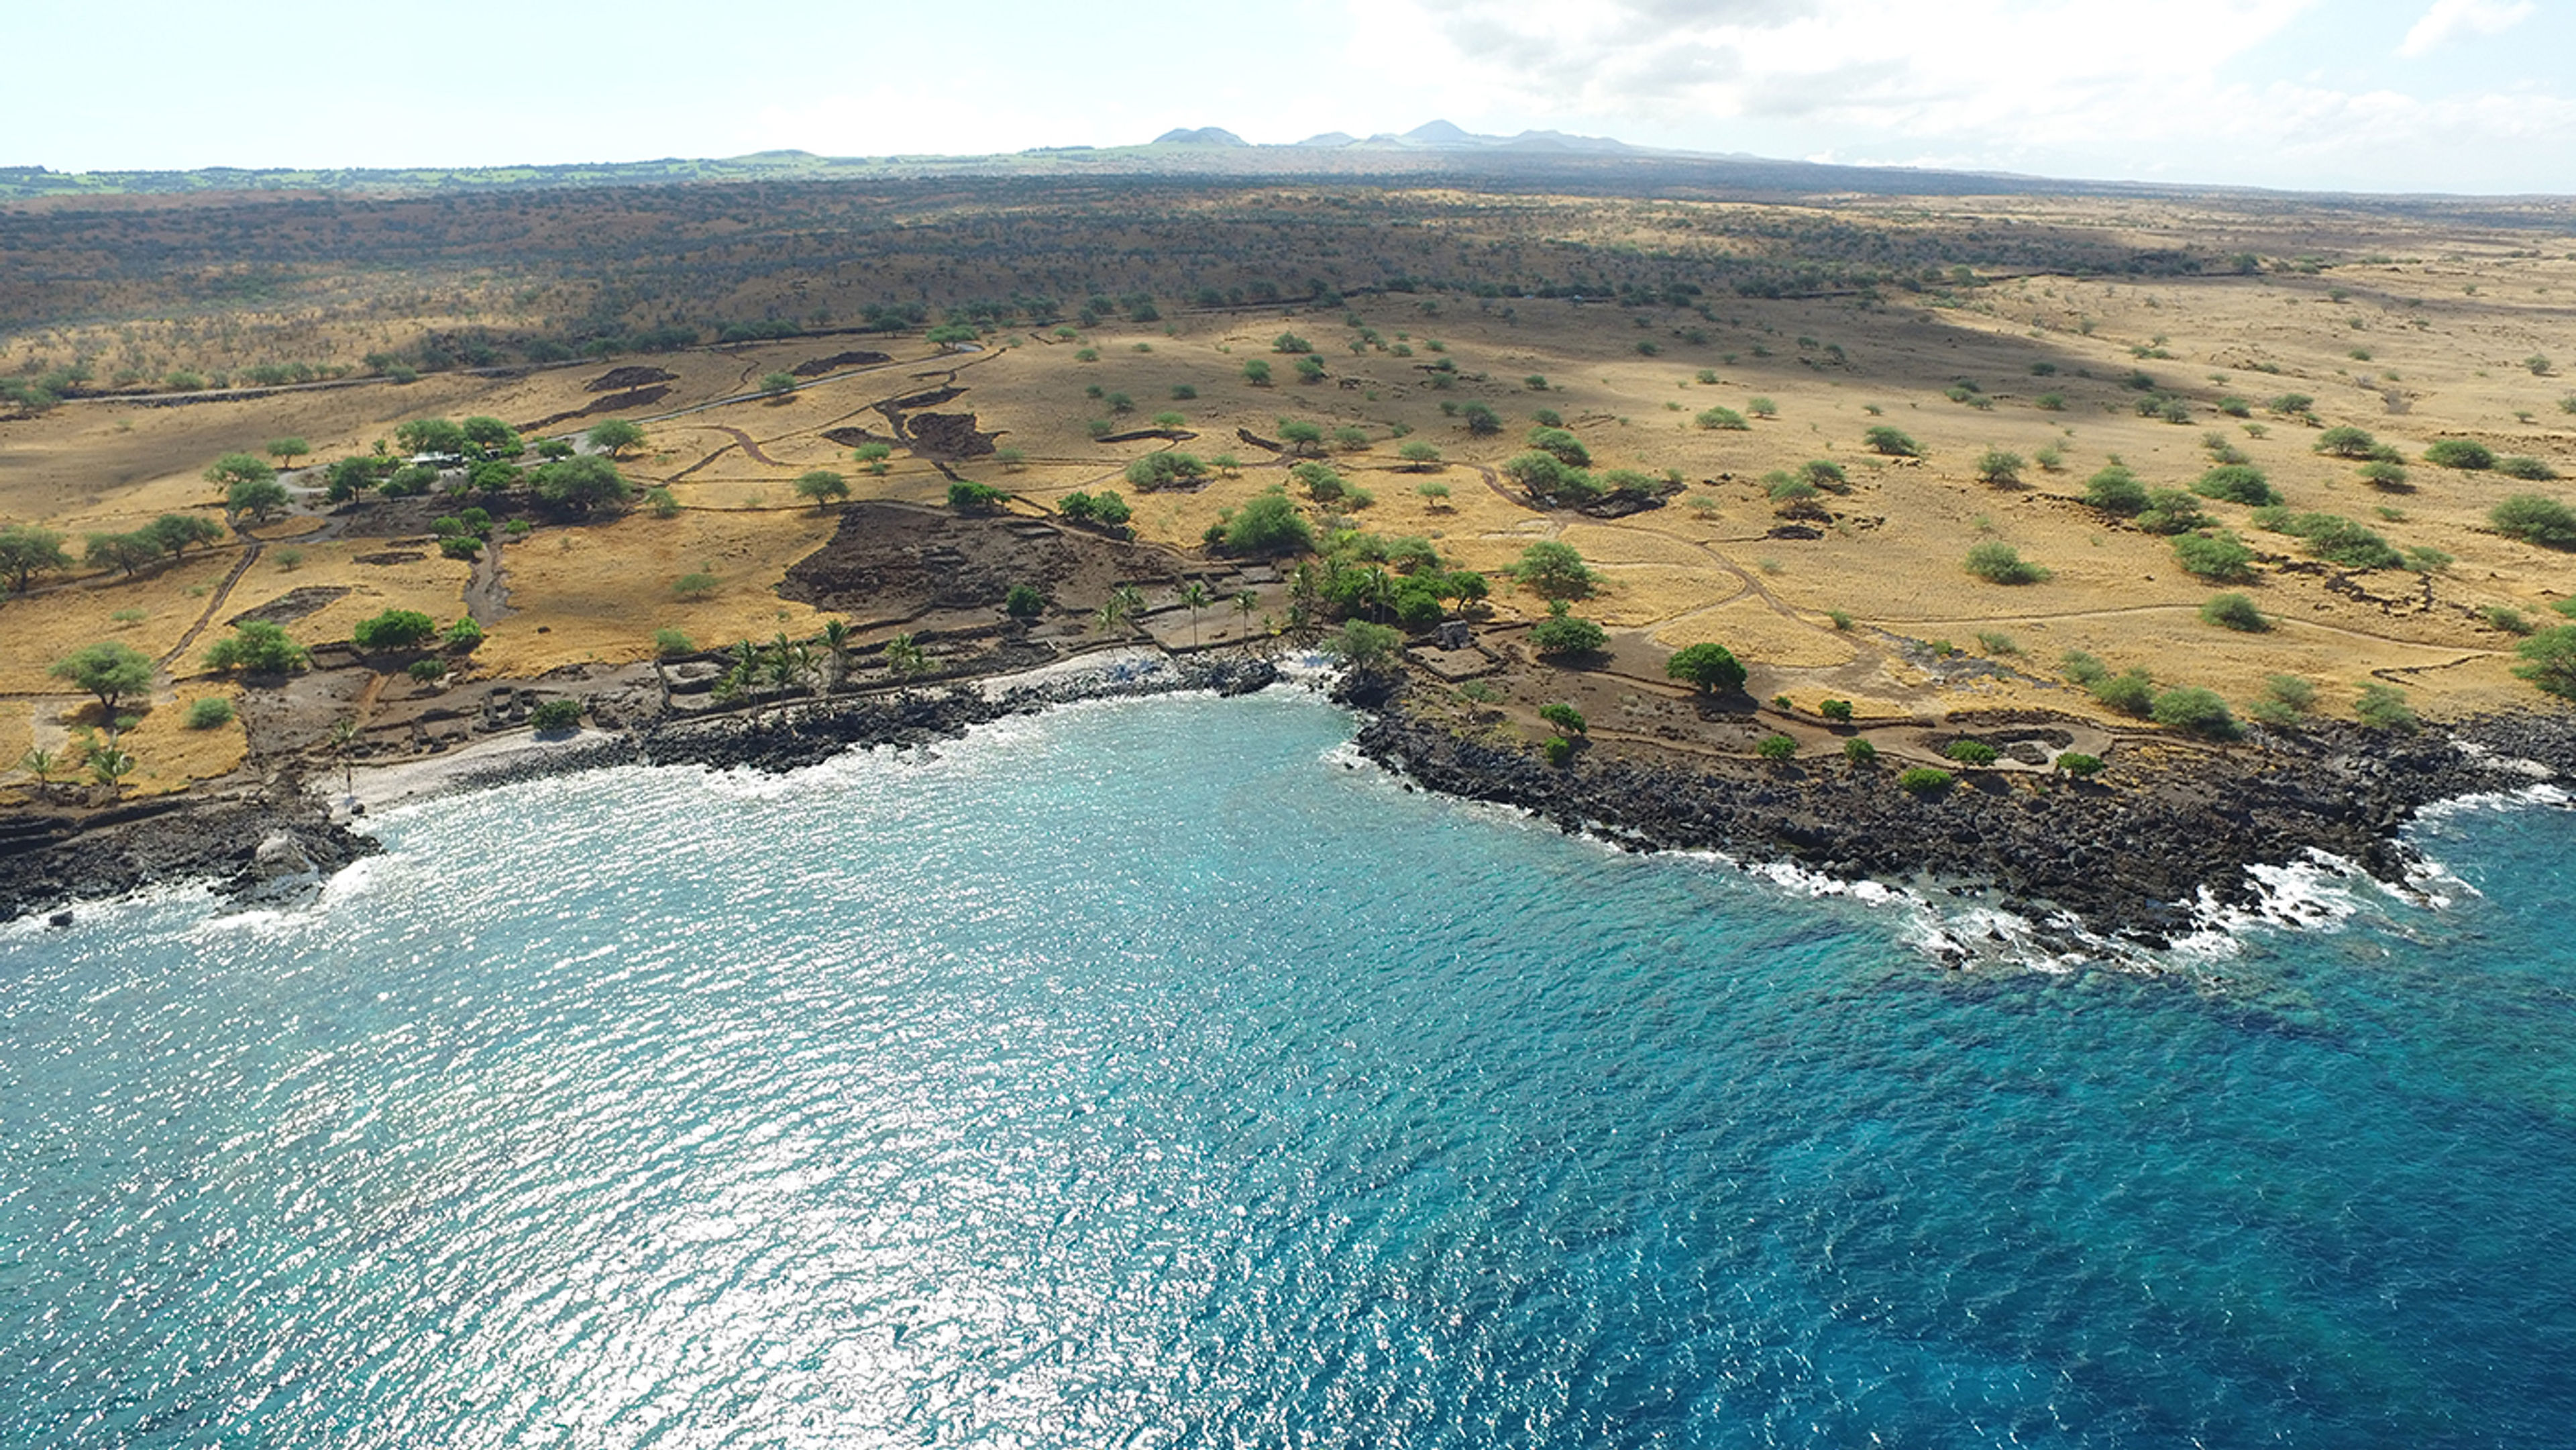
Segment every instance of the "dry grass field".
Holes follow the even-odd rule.
[[[1229,512],[1288,479],[1275,440],[1284,419],[1355,433],[1331,463],[1375,496],[1348,524],[1386,536],[1422,536],[1450,561],[1489,574],[1496,623],[1546,612],[1504,573],[1533,541],[1572,544],[1603,588],[1575,607],[1616,641],[1594,673],[1663,690],[1658,661],[1669,649],[1713,639],[1751,667],[1751,694],[1803,711],[1834,697],[1864,716],[2035,706],[2096,710],[2058,662],[2070,650],[2210,688],[2243,710],[2287,673],[2311,681],[2317,710],[2346,715],[2366,684],[2399,685],[2432,718],[2542,702],[2511,670],[2516,640],[2492,611],[2540,622],[2576,591],[2576,557],[2503,538],[2486,525],[2497,500],[2515,492],[2576,502],[2576,485],[2430,467],[2420,460],[2441,439],[2471,439],[2576,476],[2576,244],[2567,218],[2006,199],[1609,202],[1595,197],[1204,195],[1160,233],[1133,216],[1021,280],[994,241],[1020,214],[950,198],[903,241],[908,260],[858,293],[921,292],[943,235],[958,244],[945,296],[1112,290],[1069,269],[1114,254],[1175,246],[1193,219],[1501,279],[1577,254],[1571,276],[1601,275],[1611,295],[1361,289],[1314,303],[1196,305],[1167,278],[1159,306],[988,327],[976,351],[938,347],[918,330],[698,347],[494,376],[434,374],[158,407],[146,396],[76,398],[35,416],[0,418],[0,523],[102,533],[220,502],[200,472],[218,455],[291,434],[320,462],[367,449],[417,416],[493,415],[518,426],[579,412],[604,396],[587,388],[613,365],[667,371],[622,471],[640,487],[668,487],[676,516],[535,525],[500,545],[465,679],[531,678],[652,657],[656,630],[708,644],[814,633],[826,617],[776,593],[789,567],[830,539],[837,520],[797,497],[801,473],[830,467],[859,498],[941,504],[952,475],[1017,494],[1023,513],[1053,510],[1068,493],[1118,488],[1140,538],[1188,552]],[[193,695],[234,687],[206,674],[203,648],[244,612],[317,595],[287,627],[308,644],[344,641],[361,618],[415,608],[444,624],[467,613],[481,566],[440,556],[419,505],[333,508],[303,494],[294,515],[128,581],[89,570],[0,605],[0,754],[60,740],[76,698],[47,668],[71,648],[118,638],[161,667],[153,708],[130,741],[142,764],[129,789],[170,788],[235,769],[239,727],[188,733],[176,725]],[[2366,524],[2398,550],[2438,550],[2448,563],[2348,571],[2315,563],[2249,509],[2208,501],[2208,512],[2261,555],[2246,593],[2272,626],[2258,634],[2202,623],[2215,584],[2191,577],[2167,540],[2081,501],[2087,477],[2117,461],[2152,490],[2185,487],[2224,455],[2258,467],[2292,510]],[[407,293],[382,280],[304,319],[245,296],[187,321],[24,325],[7,342],[8,365],[53,366],[82,349],[142,370],[225,365],[204,338],[295,340],[317,358],[400,346],[451,328],[506,273]],[[1537,507],[1500,473],[1544,410],[1577,435],[1597,470],[1630,469],[1683,482],[1663,506],[1609,519]],[[892,436],[877,405],[930,389],[959,390],[932,407],[969,414],[1003,451],[935,462],[900,448],[873,475],[834,431]],[[1786,244],[1903,265],[1908,285],[1819,281],[1806,295],[1766,296]],[[1140,493],[1120,477],[1156,448],[1237,459],[1202,488]],[[831,284],[850,267],[729,274],[729,305],[774,314],[785,297]],[[2408,460],[2402,491],[2315,449],[2327,427],[2361,427]],[[1823,459],[1849,480],[1785,516],[1765,477]],[[1985,583],[1963,567],[1969,550],[1999,541],[2046,572],[2018,585]],[[748,396],[764,376],[867,347],[886,361],[814,369],[783,397]],[[2202,258],[2194,270],[2077,273],[2049,259]],[[590,305],[572,282],[538,288],[512,325],[545,327],[549,306]],[[1639,279],[1710,276],[1697,292],[1616,294]],[[1180,440],[1093,441],[1180,414]],[[1301,382],[1281,333],[1311,341],[1321,381]],[[1321,274],[1317,257],[1258,256],[1270,276]],[[1937,256],[2004,260],[1964,276],[1915,265]],[[1893,426],[1920,446],[1890,458],[1864,441]],[[1980,477],[1991,449],[2023,459],[2017,480]],[[323,285],[319,268],[278,273],[271,290]],[[571,438],[606,414],[578,416],[531,433]],[[1428,442],[1442,462],[1421,470],[1399,448]],[[1744,416],[1741,429],[1701,426],[1711,407]],[[1469,405],[1489,408],[1500,431],[1473,433]]]

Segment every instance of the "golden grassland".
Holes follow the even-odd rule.
[[[2319,424],[2358,424],[2415,459],[2437,438],[2470,437],[2576,475],[2576,385],[2532,358],[2576,359],[2576,262],[2476,237],[2382,236],[2389,258],[2294,271],[2129,281],[2036,274],[1962,289],[1952,298],[1709,299],[1706,310],[1386,293],[1328,309],[1170,310],[1162,320],[997,335],[981,354],[942,353],[916,338],[868,342],[896,360],[826,378],[784,399],[727,401],[764,374],[839,350],[816,338],[639,359],[674,373],[627,474],[672,489],[680,514],[538,528],[498,554],[507,605],[471,666],[487,678],[646,658],[662,628],[704,644],[816,631],[824,616],[774,594],[788,567],[828,539],[836,518],[797,502],[792,481],[811,467],[843,471],[858,497],[938,503],[949,479],[900,451],[877,477],[820,434],[851,424],[886,431],[873,405],[953,378],[964,393],[939,411],[969,412],[1022,460],[973,459],[957,469],[1050,509],[1074,489],[1120,488],[1143,538],[1184,548],[1286,472],[1236,430],[1275,438],[1282,418],[1362,429],[1368,442],[1330,459],[1374,495],[1357,526],[1429,538],[1458,565],[1496,573],[1495,617],[1534,620],[1544,609],[1498,577],[1532,541],[1562,538],[1599,569],[1607,586],[1578,612],[1664,648],[1716,639],[1747,659],[1758,697],[1853,698],[1866,714],[2025,704],[2086,710],[2056,669],[2068,649],[2251,702],[2275,673],[2311,679],[2327,712],[2346,712],[2363,683],[2396,681],[2432,717],[2538,702],[2511,673],[2513,639],[2470,613],[2496,605],[2540,616],[2576,590],[2576,560],[2489,533],[2485,513],[2509,492],[2576,498],[2576,487],[2413,466],[2410,492],[2373,491],[2348,462],[2314,453],[2315,428],[2261,407],[2276,394],[2310,395]],[[45,668],[80,643],[112,637],[167,661],[164,685],[135,741],[145,790],[222,773],[240,763],[240,730],[180,731],[189,693],[226,687],[200,674],[198,656],[224,620],[302,587],[349,591],[290,627],[305,642],[346,639],[358,620],[397,606],[456,619],[474,570],[414,538],[365,537],[363,527],[301,519],[264,526],[262,557],[227,591],[236,543],[133,582],[86,576],[0,607],[0,748],[10,756],[54,730],[74,697]],[[600,363],[502,379],[451,375],[176,407],[89,401],[0,425],[0,518],[74,533],[132,528],[165,511],[208,508],[207,460],[288,433],[306,437],[320,460],[369,447],[406,417],[489,413],[517,423],[586,406]],[[2329,575],[2267,565],[2244,587],[2276,627],[2238,635],[2199,621],[2213,588],[2177,568],[2169,545],[2076,503],[2084,478],[2117,458],[2152,488],[2181,487],[2209,466],[2213,441],[2243,453],[2297,510],[2339,513],[2456,561],[2422,580],[2403,570],[2358,576],[2367,598],[2329,588]],[[1544,408],[1561,416],[1604,468],[1678,473],[1688,487],[1666,507],[1612,521],[1531,509],[1494,476]],[[1198,436],[1177,446],[1242,465],[1195,491],[1137,495],[1118,475],[1164,442],[1093,443],[1092,420],[1133,428],[1168,410]],[[2022,199],[1988,203],[1991,220],[2097,228],[2128,245],[2190,228],[2174,208]],[[1851,480],[1815,539],[1781,538],[1763,476],[1816,458],[1841,464]],[[2007,542],[2049,576],[2021,587],[1982,583],[1961,568],[1970,547]],[[1689,213],[1597,215],[1602,246],[1692,224]],[[2138,415],[2133,368],[2185,402],[2186,424]],[[1329,376],[1301,384],[1272,340],[1291,330],[1311,341]],[[1979,482],[1978,458],[1996,447],[2029,459],[2017,489]],[[2208,509],[2266,553],[2295,557],[2295,541],[2254,528],[2242,507]],[[1897,426],[1922,444],[1921,460],[1882,458],[1862,443],[1874,425]],[[1503,416],[1503,432],[1478,438],[1447,408],[1475,401]],[[1963,673],[1918,646],[1938,639],[2006,668]],[[1411,438],[1442,450],[1436,471],[1413,472],[1395,454]],[[1748,414],[1743,432],[1694,425],[1712,404]],[[712,574],[713,589],[681,599],[675,579]],[[2228,395],[2253,400],[2248,419],[2217,411]],[[1256,357],[1275,369],[1269,387],[1242,375]],[[1883,225],[1914,224],[1887,202]]]

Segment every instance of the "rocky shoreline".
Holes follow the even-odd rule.
[[[1751,862],[1785,861],[1842,881],[1871,880],[1986,900],[2036,923],[2059,946],[2082,951],[2086,944],[2064,925],[2155,950],[2206,924],[2199,905],[2253,906],[2261,886],[2248,867],[2296,864],[2321,851],[2351,861],[2381,882],[2400,886],[2423,859],[2399,834],[2421,809],[2436,802],[2576,777],[2576,717],[2512,713],[2403,736],[2327,721],[2226,751],[2191,752],[2187,762],[2129,769],[2102,783],[1964,771],[1952,791],[1922,799],[1897,789],[1889,771],[1740,760],[1677,764],[1581,755],[1561,770],[1528,748],[1477,738],[1409,711],[1401,692],[1374,706],[1356,741],[1366,757],[1437,792],[1531,810],[1569,831],[1587,831],[1635,850],[1714,850]]]
[[[156,798],[85,817],[31,818],[0,838],[0,923],[42,914],[61,922],[76,903],[105,900],[164,883],[205,879],[224,899],[247,904],[290,900],[313,889],[342,867],[382,849],[374,839],[342,823],[302,780],[289,775],[264,792],[242,796]],[[619,764],[690,765],[784,771],[822,762],[855,746],[917,746],[962,735],[973,726],[1083,700],[1210,690],[1229,695],[1255,692],[1280,678],[1275,664],[1258,658],[1150,656],[1028,680],[975,680],[889,695],[797,702],[748,713],[658,721],[638,731],[456,773],[445,785],[451,791],[477,789]]]
[[[2401,885],[2422,860],[2400,833],[2421,808],[2438,801],[2576,778],[2576,717],[2512,713],[2402,736],[2334,723],[2260,735],[2254,744],[2125,768],[2103,783],[1966,770],[1949,793],[1918,799],[1896,788],[1887,770],[1726,759],[1669,761],[1584,752],[1560,769],[1531,748],[1414,711],[1403,688],[1345,680],[1334,697],[1363,714],[1355,745],[1365,757],[1435,792],[1518,808],[1633,850],[1713,850],[1750,862],[1789,862],[1839,881],[1873,880],[1986,901],[2027,918],[2060,947],[2081,951],[2107,937],[2153,950],[2205,925],[2200,904],[2252,906],[2260,889],[2248,867],[2298,863],[2321,851],[2351,861],[2381,881]],[[1155,655],[1030,678],[958,681],[945,686],[699,718],[669,718],[585,745],[457,773],[445,786],[458,791],[628,762],[784,771],[819,763],[856,746],[932,744],[988,722],[1080,701],[1204,690],[1243,695],[1277,682],[1278,668],[1263,658]],[[0,922],[177,880],[209,879],[233,901],[287,900],[380,847],[291,781],[258,796],[140,802],[47,839],[34,832],[0,844]]]

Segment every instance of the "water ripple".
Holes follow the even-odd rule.
[[[785,777],[615,770],[389,812],[390,851],[301,912],[220,914],[196,891],[156,893],[50,934],[0,933],[0,1445],[1459,1445],[2530,1445],[2576,1422],[2576,997],[2559,915],[2574,836],[2565,815],[2444,814],[2432,827],[2463,889],[2445,909],[2338,897],[2339,934],[2249,934],[2224,978],[1932,971],[1887,897],[1829,897],[1715,864],[1610,853],[1505,814],[1409,794],[1341,759],[1346,721],[1309,698],[1103,704],[1005,724],[934,752],[865,752]]]

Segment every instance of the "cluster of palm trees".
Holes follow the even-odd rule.
[[[828,695],[841,690],[850,678],[852,659],[858,649],[854,629],[845,621],[831,619],[813,639],[792,639],[782,631],[765,645],[745,639],[726,652],[731,664],[714,689],[718,699],[730,702],[757,701],[762,695]],[[887,641],[881,650],[887,666],[898,679],[908,682],[930,671],[928,654],[912,633],[902,633]]]
[[[1096,624],[1105,634],[1132,620],[1144,609],[1145,596],[1135,585],[1119,585],[1094,615]],[[1188,578],[1175,591],[1176,601],[1189,611],[1192,649],[1199,644],[1199,618],[1202,612],[1220,602],[1202,581]],[[1256,591],[1247,589],[1229,597],[1241,620],[1247,624],[1258,609],[1259,597]]]
[[[85,768],[94,784],[108,787],[112,794],[140,765],[135,755],[119,743],[124,732],[138,723],[134,716],[110,717],[103,738],[84,727],[77,734],[73,747],[65,752],[33,747],[24,752],[17,765],[35,777],[42,794],[51,795],[55,775],[74,775]]]

